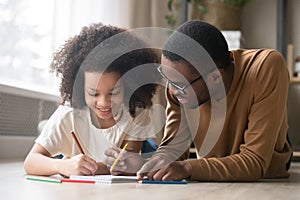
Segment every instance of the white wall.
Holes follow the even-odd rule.
[[[276,30],[277,0],[252,0],[243,8],[242,19],[242,44],[244,48],[258,48],[262,47],[271,48],[276,48]],[[300,0],[287,0],[287,41],[294,44],[295,50],[295,56],[300,56],[300,25],[299,21],[300,17]]]
[[[242,29],[241,27],[242,36],[241,45],[245,48],[263,48],[261,47],[270,48],[276,48],[276,0],[252,0],[243,8],[242,17]]]

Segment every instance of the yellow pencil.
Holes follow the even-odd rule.
[[[113,163],[110,169],[110,172],[112,172],[117,163],[119,159],[119,156],[118,156]],[[125,150],[126,150],[126,149],[128,145],[128,143],[126,143],[122,149],[122,151],[120,153]]]

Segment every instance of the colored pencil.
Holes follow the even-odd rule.
[[[187,181],[183,180],[184,181],[164,181],[148,180],[142,180],[138,181],[139,183],[144,184],[187,184]]]
[[[49,177],[41,176],[27,175],[24,177],[28,180],[39,181],[44,182],[57,183],[61,183],[61,180],[59,179]]]
[[[96,182],[92,180],[78,180],[70,179],[64,178],[66,179],[61,179],[62,184],[63,183],[65,182],[72,183],[89,183],[93,184]]]
[[[79,149],[82,154],[85,154],[76,136],[74,132],[75,131],[71,131],[71,134],[75,142]]]
[[[119,156],[118,156],[113,163],[110,169],[110,172],[112,172],[117,163],[119,159]],[[126,149],[128,145],[128,143],[126,143],[122,149],[122,151],[121,152],[126,150]]]

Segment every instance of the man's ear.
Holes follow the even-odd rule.
[[[214,70],[207,75],[207,79],[208,83],[213,84],[218,84],[223,81],[222,76],[222,75],[219,69],[216,69]]]

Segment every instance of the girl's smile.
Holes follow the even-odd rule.
[[[97,72],[85,72],[85,88],[84,86],[85,94],[85,100],[88,107],[94,112],[97,117],[97,120],[101,128],[106,128],[109,124],[110,126],[115,124],[115,120],[113,114],[113,108],[117,108],[119,105],[123,103],[124,95],[124,89],[121,84],[120,77],[119,73],[115,72],[107,72],[103,73]]]

